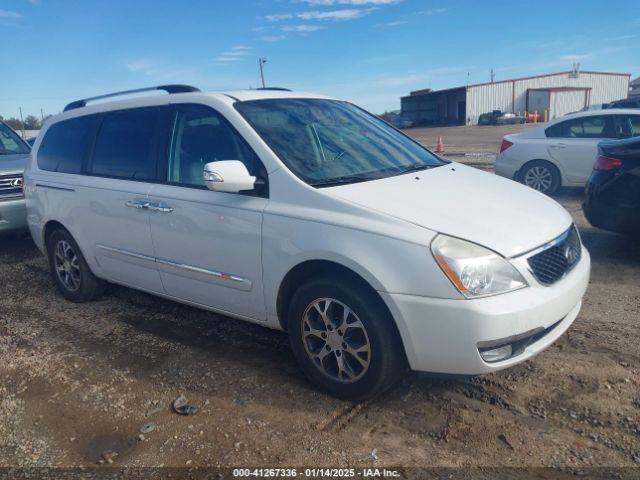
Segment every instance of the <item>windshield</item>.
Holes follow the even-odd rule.
[[[30,150],[28,146],[13,130],[3,123],[0,122],[0,155],[28,154]]]
[[[235,103],[236,108],[269,145],[290,170],[310,185],[317,186],[328,186],[377,179],[442,165],[446,163],[415,142],[376,117],[346,102],[318,99],[270,99]]]

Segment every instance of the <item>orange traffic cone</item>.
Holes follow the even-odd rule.
[[[440,136],[439,136],[435,151],[435,153],[441,154],[445,153],[445,149],[444,145],[442,141],[442,137]]]

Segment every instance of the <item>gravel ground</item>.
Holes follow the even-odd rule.
[[[0,467],[66,466],[97,466],[106,451],[118,453],[109,459],[117,466],[321,466],[484,467],[489,466],[640,467],[640,332],[640,246],[636,240],[590,228],[580,209],[582,191],[563,191],[557,198],[573,215],[593,260],[592,278],[581,313],[566,335],[539,356],[507,371],[476,378],[433,378],[410,375],[396,388],[378,399],[360,404],[339,401],[321,393],[308,384],[297,367],[284,334],[112,285],[98,301],[77,306],[64,300],[54,289],[45,261],[29,239],[0,239],[0,282],[3,287],[0,315]],[[171,412],[170,404],[179,393],[201,408],[195,416],[183,417]],[[496,128],[482,146],[489,151],[503,136]],[[141,435],[140,428],[152,421],[153,430]]]

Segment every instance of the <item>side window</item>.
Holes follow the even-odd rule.
[[[141,108],[107,113],[104,117],[96,138],[90,170],[90,174],[134,180],[149,180],[155,178],[156,164],[156,155],[155,144],[161,118],[161,108]]]
[[[588,116],[580,118],[571,119],[550,127],[545,130],[546,136],[552,138],[583,138],[587,139],[610,138],[617,138],[617,134],[613,115],[597,115],[593,116]]]
[[[640,136],[640,115],[631,115],[627,117],[628,119],[629,124],[632,138],[633,137]]]
[[[251,175],[260,175],[262,164],[244,140],[226,120],[218,113],[208,107],[196,105],[185,105],[176,107],[173,123],[169,153],[169,163],[167,173],[167,182],[188,186],[205,187],[203,176],[204,165],[208,163],[223,160],[239,160],[244,163]]]
[[[93,124],[96,120],[96,116],[85,116],[62,121],[51,126],[46,132],[37,154],[38,167],[42,170],[64,173],[77,174],[81,173],[83,160],[91,135]]]
[[[9,127],[2,123],[0,123],[0,155],[23,154],[29,153],[29,148]]]
[[[565,127],[564,126],[566,122],[560,122],[545,129],[545,134],[547,138],[559,138],[563,136],[563,131]]]

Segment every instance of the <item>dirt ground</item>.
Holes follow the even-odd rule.
[[[581,190],[571,190],[555,197],[572,213],[593,259],[592,277],[582,310],[574,325],[557,343],[535,358],[509,370],[477,378],[443,378],[408,376],[396,389],[373,401],[357,404],[336,400],[314,389],[298,370],[284,334],[115,286],[96,302],[79,305],[67,302],[56,292],[45,261],[29,239],[0,239],[0,467],[96,466],[103,452],[114,451],[113,466],[215,466],[407,467],[640,467],[640,245],[637,241],[589,227],[580,210]],[[489,150],[499,144],[504,129],[488,127],[483,135],[467,127],[445,130],[451,144]],[[171,412],[169,405],[180,392],[201,409],[195,416],[183,417]],[[410,132],[428,145],[436,130],[417,129]],[[139,436],[142,425],[154,423],[154,430]]]

